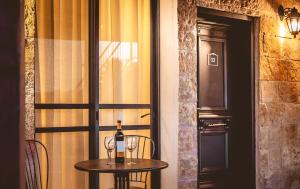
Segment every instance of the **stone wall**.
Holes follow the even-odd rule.
[[[179,188],[197,188],[197,120],[196,112],[197,100],[197,84],[196,73],[197,69],[196,30],[197,6],[199,6],[260,17],[260,43],[259,45],[260,63],[256,70],[257,74],[257,117],[256,132],[257,158],[256,162],[257,182],[256,184],[258,189],[291,189],[300,188],[300,127],[298,127],[300,123],[300,52],[299,54],[300,44],[299,37],[295,39],[286,31],[285,23],[280,21],[277,15],[277,10],[279,3],[287,7],[292,7],[292,1],[284,0],[178,0],[179,54],[179,130],[178,138],[179,140],[178,169],[178,184]]]
[[[34,137],[34,67],[35,47],[34,45],[35,41],[35,0],[25,0],[24,3],[25,7],[24,11],[25,31],[25,112],[26,110],[25,119],[25,138],[28,139],[33,139]]]
[[[260,54],[259,98],[257,131],[258,156],[257,163],[259,188],[282,189],[293,189],[300,188],[300,117],[300,52],[300,40],[299,36],[294,39],[286,30],[285,23],[281,22],[276,12],[279,4],[283,4],[286,7],[292,7],[292,1],[274,1],[273,3],[263,2],[261,9]]]

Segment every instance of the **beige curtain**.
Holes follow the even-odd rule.
[[[100,103],[135,104],[150,104],[150,0],[102,0],[100,6],[100,40],[99,44],[100,50]],[[109,125],[114,124],[117,119],[122,119],[124,124],[145,124],[149,123],[149,119],[140,119],[140,115],[150,112],[147,110],[119,110],[109,111],[100,111],[100,120],[105,125]]]
[[[88,103],[88,0],[37,0],[36,14],[37,18],[37,55],[35,71],[35,103]],[[99,62],[100,103],[119,104],[150,104],[150,0],[100,0],[100,21]],[[46,145],[49,153],[50,164],[49,189],[63,189],[67,188],[78,189],[88,188],[88,175],[74,169],[74,164],[79,161],[88,159],[88,134],[84,132],[72,133],[38,134],[37,138]],[[88,125],[88,112],[84,110],[36,110],[36,127],[56,127]],[[151,111],[147,109],[141,110],[100,110],[100,125],[114,125],[117,119],[122,119],[124,124],[136,125],[141,124],[150,124],[149,117],[141,118],[139,117]],[[110,174],[101,174],[101,188],[105,189],[113,186],[113,180]],[[150,131],[130,131],[125,134],[137,134],[149,136]],[[99,152],[101,157],[106,157],[102,139]],[[101,139],[108,135],[113,135],[115,132],[101,132]]]
[[[119,104],[150,104],[150,0],[100,0],[100,39],[99,43],[100,69],[99,79],[100,87],[100,103]],[[114,125],[117,119],[121,119],[123,124],[130,125],[150,124],[150,117],[140,118],[140,116],[151,111],[148,109],[135,109],[131,110],[100,110],[100,125]],[[101,188],[108,188],[113,186],[113,179],[111,175],[107,174],[100,175],[101,184]],[[103,140],[105,136],[111,136],[115,132],[102,132],[101,137],[101,157],[106,157],[105,149],[103,145]],[[150,136],[150,131],[128,131],[124,134],[136,134]]]
[[[87,0],[36,0],[37,32],[37,55],[35,71],[36,76],[35,99],[36,103],[88,103],[88,30],[88,7]],[[36,134],[36,138],[46,145],[49,155],[49,189],[82,189],[88,186],[87,176],[83,173],[75,170],[73,165],[77,162],[88,158],[88,133],[75,133]],[[88,115],[85,110],[36,110],[36,127],[45,127],[54,126],[58,127],[82,125],[87,125],[88,119]],[[43,170],[45,170],[45,156],[43,156]]]

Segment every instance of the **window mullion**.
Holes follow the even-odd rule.
[[[89,42],[88,40],[89,46],[89,100],[90,107],[89,112],[89,128],[90,126],[89,135],[89,159],[99,159],[99,132],[98,121],[97,117],[99,106],[99,44],[99,0],[89,0]],[[99,188],[99,175],[95,173],[93,174],[89,174],[89,188]]]

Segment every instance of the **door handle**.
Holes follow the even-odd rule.
[[[208,127],[212,127],[221,126],[227,126],[227,124],[223,123],[210,123],[212,124],[207,124]]]

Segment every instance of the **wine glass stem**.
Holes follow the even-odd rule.
[[[132,159],[132,152],[130,153],[131,155],[130,154],[131,159],[131,162],[133,162]]]
[[[109,152],[109,163],[111,163],[111,152]]]

